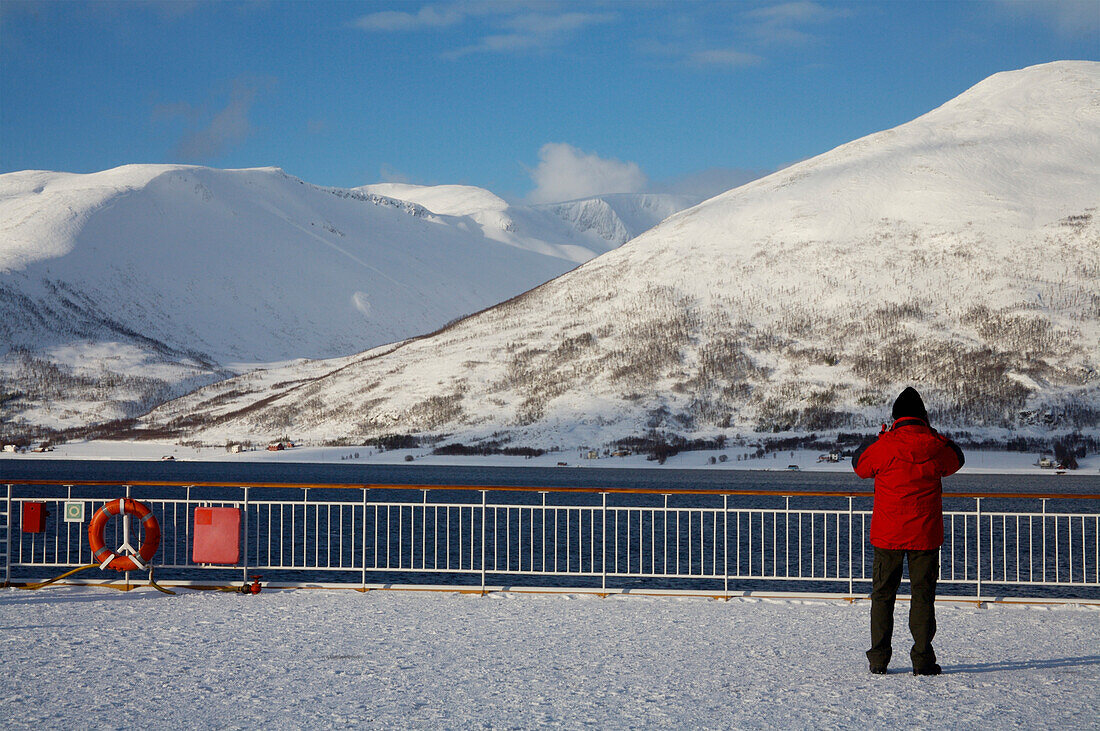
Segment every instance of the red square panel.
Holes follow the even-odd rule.
[[[22,532],[27,533],[45,533],[47,512],[45,503],[41,502],[23,502],[22,525]]]
[[[239,559],[240,509],[234,508],[196,507],[194,515],[193,550],[192,557],[193,563],[214,564],[237,564]]]

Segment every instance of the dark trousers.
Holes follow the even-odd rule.
[[[871,596],[871,626],[872,648],[865,653],[871,665],[887,666],[892,656],[893,611],[897,593],[902,577],[903,561],[907,556],[912,599],[909,616],[909,626],[914,642],[910,654],[914,669],[926,668],[937,662],[932,643],[936,630],[934,603],[936,586],[939,574],[939,550],[893,550],[874,547],[873,588]]]

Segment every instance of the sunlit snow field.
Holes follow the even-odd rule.
[[[362,726],[396,728],[483,727],[650,728],[811,727],[1096,728],[1100,706],[1100,607],[940,604],[937,642],[944,676],[915,678],[910,673],[904,615],[908,605],[899,604],[894,663],[888,676],[871,676],[864,661],[868,630],[868,603],[659,597],[493,594],[486,596],[423,592],[267,591],[257,596],[185,591],[170,597],[145,588],[126,593],[83,587],[48,587],[39,591],[0,589],[0,724],[7,728],[271,727],[282,728]]]

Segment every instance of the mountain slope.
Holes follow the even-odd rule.
[[[1062,62],[994,75],[941,107],[903,126],[866,137],[681,212],[626,245],[507,303],[457,323],[439,334],[349,360],[338,368],[317,367],[313,381],[280,387],[274,371],[254,385],[234,380],[202,390],[153,412],[144,423],[210,439],[268,433],[275,428],[318,439],[339,435],[352,440],[390,432],[451,434],[453,439],[508,438],[551,446],[597,443],[653,430],[691,435],[762,431],[847,429],[878,423],[904,384],[918,385],[939,425],[986,428],[1096,428],[1100,415],[1100,113],[1100,63]]]
[[[440,215],[471,218],[487,238],[521,248],[582,263],[621,245],[675,213],[699,202],[697,197],[668,194],[616,194],[559,203],[530,206],[510,204],[485,189],[456,185],[423,186],[391,183],[362,186],[357,190],[412,202]]]
[[[162,400],[263,362],[342,355],[432,330],[455,318],[503,300],[558,275],[595,254],[575,247],[525,247],[486,236],[467,216],[438,215],[419,205],[362,191],[315,187],[275,169],[227,170],[171,165],[133,165],[88,175],[27,171],[0,176],[0,398],[5,404],[3,418],[61,427],[137,415]],[[545,239],[571,237],[560,222]]]

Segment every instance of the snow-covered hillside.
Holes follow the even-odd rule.
[[[305,183],[276,169],[228,170],[169,165],[132,165],[88,175],[30,171],[0,175],[0,398],[7,423],[22,421],[58,428],[134,416],[166,399],[264,362],[338,356],[421,334],[529,289],[622,242],[595,237],[549,214],[523,210],[521,235],[481,225],[477,206],[437,210],[365,190],[324,188]]]
[[[1096,429],[1100,410],[1100,62],[1060,62],[994,75],[948,103],[907,124],[863,138],[686,210],[624,245],[543,286],[431,336],[322,370],[314,381],[285,385],[277,372],[212,386],[157,410],[144,423],[211,440],[287,431],[301,437],[358,439],[388,433],[446,434],[450,440],[494,438],[547,446],[600,443],[653,430],[690,436],[731,435],[739,431],[840,430],[876,424],[905,383],[924,391],[935,423],[957,427]]]
[[[470,218],[480,226],[486,238],[522,248],[581,263],[619,246],[656,225],[671,215],[699,202],[697,197],[667,194],[615,194],[567,202],[529,206],[510,204],[489,191],[478,187],[453,185],[426,186],[392,183],[363,186],[359,190],[415,203],[437,214]]]

